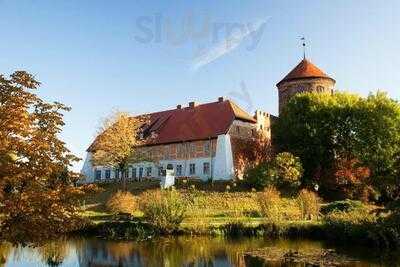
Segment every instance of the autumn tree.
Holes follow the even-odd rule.
[[[244,173],[246,169],[252,168],[259,164],[263,162],[268,161],[273,157],[273,151],[270,138],[269,138],[260,132],[257,132],[255,136],[251,138],[232,138],[232,146],[233,150],[235,171],[237,176],[240,177]]]
[[[142,152],[138,147],[144,144],[147,136],[145,125],[146,126],[148,122],[148,118],[144,116],[133,117],[126,113],[121,112],[117,112],[106,119],[99,131],[98,135],[90,149],[93,153],[92,160],[93,165],[98,166],[105,166],[115,168],[117,172],[121,172],[121,178],[123,182],[124,190],[126,186],[126,176],[129,164],[144,160],[148,160],[147,156],[140,152]]]
[[[367,202],[374,192],[369,179],[370,177],[370,170],[366,167],[361,164],[358,160],[354,159],[346,159],[338,158],[335,162],[332,169],[333,173],[323,178],[323,181],[326,185],[331,191],[331,196],[335,198],[348,199],[359,199]]]
[[[77,201],[82,191],[72,185],[79,177],[68,171],[68,167],[78,159],[66,148],[65,143],[58,138],[64,124],[62,113],[70,109],[59,102],[48,103],[38,97],[35,93],[40,84],[33,76],[23,71],[17,71],[8,78],[0,74],[0,231],[0,238],[4,238],[14,242],[22,242],[48,238],[57,234],[61,234],[79,227],[81,221],[77,213]]]

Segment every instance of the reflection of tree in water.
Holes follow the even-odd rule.
[[[97,239],[89,239],[85,240],[81,240],[75,243],[80,266],[109,266],[107,267],[116,266],[142,266],[138,260],[140,260],[135,249],[135,242],[115,241],[105,241]]]
[[[51,241],[42,246],[37,248],[37,250],[43,263],[47,264],[49,266],[53,267],[61,265],[66,257],[69,253],[70,247],[67,241],[65,240],[58,240],[56,241]]]
[[[147,242],[142,244],[138,247],[140,256],[141,254],[147,266],[193,266],[195,263],[200,266],[218,266],[222,264],[229,264],[235,266],[245,266],[243,255],[243,252],[257,248],[262,245],[263,241],[262,239],[252,239],[238,240],[222,238],[212,238],[204,236],[205,237],[186,237],[164,238],[160,238],[152,242]]]
[[[81,240],[80,242],[76,243],[80,266],[105,266],[109,267],[126,266],[215,266],[235,266],[239,267],[246,266],[245,261],[244,253],[268,246],[276,246],[283,249],[303,249],[319,247],[320,246],[317,242],[298,241],[294,242],[282,240],[278,240],[274,241],[261,238],[253,238],[231,239],[220,237],[211,238],[206,236],[193,237],[187,236],[181,236],[179,237],[163,237],[141,242],[129,242],[107,241],[96,239]]]
[[[1,267],[5,266],[8,257],[11,252],[12,248],[11,244],[7,243],[0,243],[0,267]]]
[[[125,242],[103,241],[95,239],[89,240],[82,240],[77,250],[80,263],[81,266],[163,266],[218,266],[228,264],[235,266],[245,266],[244,261],[243,252],[257,248],[265,241],[261,239],[229,240],[222,238],[198,237],[172,237],[168,238],[159,238],[144,242]]]

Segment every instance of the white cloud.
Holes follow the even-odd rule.
[[[253,44],[259,41],[266,22],[266,20],[262,20],[254,23],[254,27],[252,24],[243,24],[243,28],[239,31],[236,31],[229,35],[223,40],[204,52],[193,60],[191,66],[191,70],[195,71],[211,63],[221,57],[235,50],[247,37],[252,36],[253,46],[252,44],[253,49],[257,43]]]

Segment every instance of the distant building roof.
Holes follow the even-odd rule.
[[[307,78],[326,78],[335,81],[334,79],[330,77],[326,74],[320,69],[308,60],[307,59],[303,59],[300,63],[283,78],[277,85],[278,86],[282,83],[288,81]]]
[[[149,127],[144,131],[154,134],[155,138],[151,138],[151,144],[160,144],[173,143],[187,141],[202,140],[210,138],[214,138],[219,135],[227,133],[233,121],[236,119],[252,123],[258,122],[250,115],[233,102],[229,100],[224,100],[220,99],[219,101],[197,105],[193,103],[187,107],[180,107],[175,109],[140,115],[138,116],[149,116]],[[93,146],[94,141],[88,149],[89,152]]]

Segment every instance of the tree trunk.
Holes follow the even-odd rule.
[[[123,182],[123,191],[127,191],[127,184],[125,172],[126,170],[123,169],[122,172],[123,178],[122,176]]]

